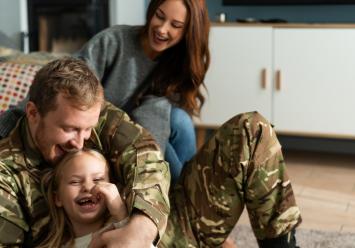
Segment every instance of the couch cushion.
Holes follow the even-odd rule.
[[[0,57],[0,61],[6,62],[10,62],[20,64],[27,64],[44,65],[53,60],[61,58],[65,56],[69,56],[68,54],[60,53],[39,52],[32,52],[28,54],[27,54],[19,52],[18,53],[14,53],[9,56],[6,56]]]
[[[43,66],[39,65],[21,64],[13,63],[0,63],[0,114],[6,110],[11,106],[17,105],[20,101],[24,99],[28,92],[30,86],[33,80],[36,72]]]
[[[7,57],[16,55],[21,53],[20,51],[13,49],[1,46],[0,47],[0,61],[3,61],[8,58]]]

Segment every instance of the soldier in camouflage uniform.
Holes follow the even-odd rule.
[[[178,183],[168,194],[170,179],[169,169],[153,139],[143,128],[131,122],[126,114],[108,103],[104,103],[97,124],[88,135],[79,135],[73,147],[59,146],[64,150],[57,153],[62,156],[68,148],[83,148],[83,140],[87,139],[84,145],[101,151],[109,161],[115,177],[124,187],[121,193],[131,217],[144,215],[149,218],[156,228],[155,236],[147,238],[145,244],[150,245],[154,237],[159,247],[219,247],[235,225],[244,207],[247,207],[254,232],[261,247],[294,247],[293,230],[301,220],[289,179],[287,175],[280,145],[270,124],[257,113],[248,113],[236,116],[221,127],[212,138],[185,167]],[[20,120],[8,138],[0,142],[0,246],[34,246],[45,236],[48,220],[48,211],[39,184],[42,170],[52,164],[45,151],[46,147],[39,145],[39,137],[33,134],[33,122],[27,109],[27,117]],[[35,102],[31,93],[39,81],[43,82],[42,89],[52,75],[57,71],[69,71],[72,75],[81,74],[80,70],[68,70],[68,64],[74,65],[87,73],[87,67],[80,61],[72,59],[63,59],[51,63],[41,69],[37,75],[30,91],[30,95]],[[138,222],[133,220],[132,224],[138,231],[132,236],[124,228],[102,234],[101,240],[109,246],[113,244],[129,247],[125,243],[119,243],[131,238],[139,239],[144,235],[146,228],[134,226]],[[50,102],[59,103],[60,94],[73,94],[63,86]],[[94,115],[90,111],[93,107],[88,106],[85,110],[80,110],[79,114]],[[59,112],[62,106],[58,104],[57,108],[50,110],[53,114]],[[88,123],[84,131],[91,131]],[[64,110],[63,119],[69,118]],[[89,81],[83,80],[81,88]],[[69,111],[76,107],[69,105]],[[52,73],[44,74],[45,69]],[[134,244],[130,247],[142,247]]]
[[[153,240],[159,241],[163,234],[165,229],[170,208],[168,196],[170,177],[168,166],[164,160],[155,142],[145,130],[131,122],[127,115],[110,104],[103,102],[103,92],[101,84],[83,61],[69,58],[49,63],[38,72],[30,89],[30,100],[27,104],[26,111],[26,117],[22,118],[8,137],[0,141],[0,246],[23,246],[34,247],[44,238],[47,229],[56,227],[48,227],[48,209],[40,185],[41,175],[45,168],[52,166],[57,161],[68,151],[74,149],[82,149],[84,140],[86,140],[85,146],[101,151],[109,161],[116,178],[124,187],[121,193],[130,214],[130,222],[119,231],[125,235],[116,235],[123,239],[121,247],[144,247],[144,244],[152,244]],[[137,232],[133,233],[129,230],[145,229],[145,236]],[[132,239],[125,241],[136,242],[129,246],[124,243],[125,239]]]

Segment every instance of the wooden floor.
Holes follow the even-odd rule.
[[[351,232],[355,233],[355,156],[314,153],[296,152],[285,152],[285,159],[287,163],[288,170],[296,196],[296,200],[301,210],[303,221],[299,228],[346,232]],[[248,215],[244,212],[238,224],[249,224]]]

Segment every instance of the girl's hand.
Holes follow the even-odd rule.
[[[120,221],[129,216],[125,205],[121,197],[117,188],[114,184],[107,182],[99,182],[99,183],[95,185],[96,186],[92,188],[91,193],[95,196],[104,198],[107,207],[111,215],[117,219],[117,221]]]

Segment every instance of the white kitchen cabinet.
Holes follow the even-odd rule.
[[[272,95],[271,76],[272,46],[272,27],[246,28],[237,28],[228,26],[226,27],[214,27],[211,29],[210,38],[211,62],[209,70],[206,76],[205,83],[208,90],[204,107],[202,108],[201,119],[195,122],[205,125],[219,125],[236,114],[236,113],[257,110],[267,118],[271,118],[271,93]]]
[[[274,91],[273,104],[273,121],[279,131],[320,135],[339,136],[337,135],[355,136],[355,99],[354,95],[355,89],[355,29],[334,29],[320,28],[316,29],[306,28],[296,29],[276,28],[274,32],[274,71],[281,71],[281,89]]]
[[[355,91],[355,28],[304,27],[296,27],[250,26],[216,26],[212,27],[210,39],[211,59],[211,65],[205,81],[209,92],[208,99],[201,113],[201,120],[196,122],[203,126],[218,126],[235,114],[253,110],[257,110],[272,122],[278,132],[303,136],[355,138],[355,99],[353,95]],[[262,70],[266,71],[266,88],[261,87],[261,74]]]

